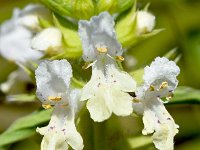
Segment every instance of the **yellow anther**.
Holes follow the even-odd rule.
[[[171,93],[165,98],[169,101],[173,98],[174,94],[172,93]]]
[[[49,109],[53,107],[52,106],[48,104],[44,104],[41,106],[45,109]]]
[[[52,96],[48,96],[48,100],[54,101],[57,102],[61,100],[62,99],[61,96],[56,97]]]
[[[160,88],[160,89],[164,89],[164,88],[168,87],[168,82],[165,81],[161,83]]]
[[[86,62],[82,67],[82,69],[88,69],[90,67],[92,63],[90,62]]]
[[[138,99],[134,98],[132,101],[135,103],[139,103],[141,101]]]
[[[124,57],[120,56],[116,56],[116,58],[117,60],[122,62],[123,60],[124,62]]]
[[[155,91],[155,87],[152,85],[150,85],[149,90],[151,91]]]
[[[101,53],[106,53],[108,51],[106,47],[97,47],[97,51]]]

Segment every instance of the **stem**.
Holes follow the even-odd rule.
[[[94,131],[94,138],[93,136],[94,140],[94,150],[106,150],[106,123],[105,121],[100,123],[95,122],[93,123]]]

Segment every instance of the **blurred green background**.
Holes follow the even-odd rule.
[[[150,63],[156,56],[162,56],[172,49],[176,48],[178,52],[182,56],[178,64],[181,68],[181,73],[179,77],[179,85],[184,86],[189,86],[198,89],[200,88],[200,0],[138,0],[138,6],[139,8],[150,2],[151,4],[149,9],[156,17],[156,28],[164,28],[165,30],[153,37],[133,47],[128,52],[129,56],[134,58],[135,65],[129,67],[129,70],[136,69],[143,67]],[[177,123],[180,127],[180,131],[175,140],[175,150],[200,150],[200,105],[194,104],[182,104],[180,105],[167,105],[167,108]],[[5,103],[0,98],[0,132],[3,132],[15,119],[25,115],[40,107],[40,103],[18,104]],[[11,17],[13,8],[18,7],[22,8],[30,2],[33,3],[38,1],[36,0],[0,0],[0,23]],[[12,63],[0,58],[0,82],[5,81],[7,76],[16,66]],[[32,138],[15,144],[11,149],[22,149],[22,147],[27,148],[26,146],[34,145],[32,149],[39,149],[39,142],[38,138],[32,137]],[[133,134],[140,134],[142,128],[141,121],[138,119],[128,118],[131,120],[128,127],[125,127],[126,132],[134,130]],[[155,149],[152,145],[140,148],[135,148],[136,149]],[[124,118],[120,120],[125,123],[127,118]],[[132,144],[132,150],[134,147],[134,141]],[[126,149],[128,148],[122,147],[119,149]]]

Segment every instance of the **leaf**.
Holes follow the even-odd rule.
[[[5,132],[0,135],[0,149],[3,146],[22,140],[31,136],[35,134],[36,133],[35,129],[37,126],[50,120],[50,115],[52,111],[52,109],[48,109],[50,110],[46,110],[38,111],[34,113],[27,116],[21,118],[15,121]]]
[[[15,95],[10,95],[6,96],[6,100],[10,102],[32,102],[36,100],[36,95],[34,94],[17,94]]]
[[[26,129],[20,130],[13,132],[7,132],[9,133],[4,132],[4,133],[0,135],[0,146],[2,146],[12,143],[22,140],[35,134],[36,132],[35,133],[35,128],[31,129]]]
[[[52,109],[48,109],[50,110],[46,110],[38,111],[34,113],[24,117],[20,118],[17,120],[5,131],[6,133],[11,132],[22,129],[35,127],[50,120],[50,116],[51,116]]]
[[[82,46],[77,30],[77,26],[74,24],[70,22],[65,18],[62,17],[57,14],[54,14],[53,16],[53,20],[56,27],[60,29],[63,35],[63,44],[65,49],[66,55],[65,57],[73,58],[74,57],[80,57],[82,53]]]
[[[170,104],[200,104],[200,90],[195,89],[190,87],[183,86],[179,86],[181,87],[178,87],[175,91],[173,99],[168,103],[167,102],[168,106]]]

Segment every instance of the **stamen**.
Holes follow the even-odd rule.
[[[167,101],[169,101],[173,98],[174,94],[172,93],[171,93],[166,97]]]
[[[84,70],[90,68],[88,67],[92,66],[93,63],[89,62],[87,62],[82,66],[82,70],[83,68]]]
[[[56,97],[52,96],[48,96],[48,100],[54,101],[57,102],[61,100],[62,99],[61,96]]]
[[[97,51],[101,53],[105,53],[109,50],[105,47],[97,47]]]
[[[155,91],[155,87],[152,85],[150,85],[149,90],[151,91]]]
[[[48,104],[44,104],[41,106],[45,109],[49,109],[53,107],[52,106]]]
[[[164,89],[164,88],[168,87],[168,82],[165,81],[161,83],[163,84],[160,85],[160,89]]]
[[[139,103],[141,101],[138,99],[134,98],[132,101],[135,103]]]
[[[121,62],[124,61],[124,57],[120,56],[116,56],[116,59]]]

